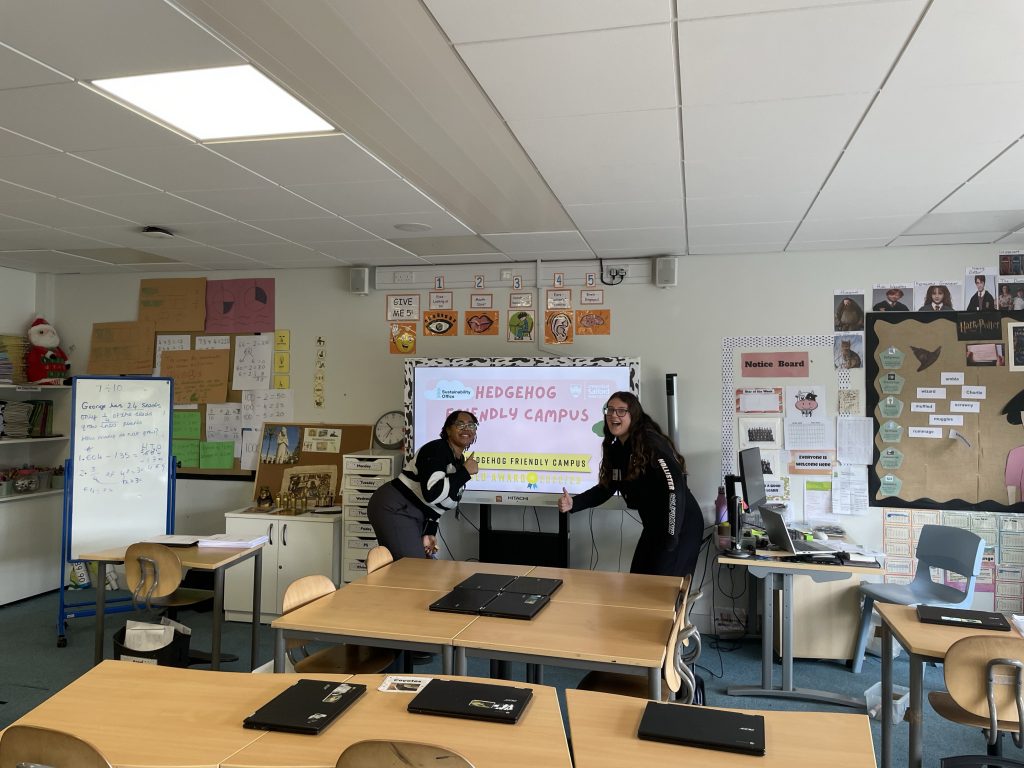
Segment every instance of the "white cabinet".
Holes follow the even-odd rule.
[[[32,492],[16,493],[6,487],[0,498],[0,605],[60,588],[62,579],[58,566],[61,561],[60,544],[61,534],[62,488],[52,489],[48,486]],[[16,439],[0,438],[0,471],[27,465],[46,468],[62,466],[68,455],[70,422],[70,387],[0,384],[0,401],[50,400],[53,404],[52,431],[60,437]]]
[[[348,454],[343,457],[343,509],[344,525],[343,536],[342,577],[345,582],[351,582],[366,573],[366,553],[378,543],[367,517],[366,508],[374,491],[397,475],[401,468],[401,454],[397,452],[380,453]]]
[[[271,515],[247,512],[232,512],[225,515],[227,534],[245,539],[266,535],[269,540],[263,551],[261,598],[261,621],[268,623],[282,614],[283,594],[292,581],[307,575],[320,574],[327,576],[337,585],[341,580],[341,546],[342,514],[306,514],[294,516]],[[253,566],[251,560],[227,570],[225,574],[225,616],[226,620],[251,621]]]

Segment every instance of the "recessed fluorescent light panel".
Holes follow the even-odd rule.
[[[243,65],[95,80],[93,85],[122,101],[202,141],[330,132],[336,129],[251,66]]]

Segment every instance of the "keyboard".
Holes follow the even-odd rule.
[[[830,553],[835,551],[825,543],[817,541],[813,541],[794,539],[794,546],[799,551],[829,552]]]

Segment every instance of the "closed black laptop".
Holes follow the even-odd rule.
[[[562,585],[563,580],[555,578],[545,578],[524,576],[520,576],[502,589],[507,592],[515,592],[532,594],[537,595],[551,595]]]
[[[495,591],[500,591],[506,588],[517,577],[511,575],[507,575],[486,573],[476,573],[456,585],[454,589],[481,589]]]
[[[947,608],[935,606],[918,605],[917,610],[919,620],[924,623],[940,624],[958,627],[1004,631],[1009,631],[1011,627],[1004,615],[998,612],[992,612]]]
[[[482,608],[497,596],[499,592],[491,590],[468,588],[456,588],[430,605],[429,610],[436,611],[469,614],[479,614]]]
[[[532,696],[532,689],[455,680],[432,679],[410,702],[407,711],[415,713],[483,720],[509,724],[513,724],[518,721]]]
[[[763,755],[765,751],[764,720],[762,716],[751,715],[697,706],[648,702],[636,735],[641,739],[665,742],[688,746],[756,755]]]
[[[304,679],[299,681],[278,695],[243,721],[244,728],[314,735],[321,732],[366,691],[366,685]]]
[[[527,620],[533,618],[550,600],[548,595],[530,594],[505,591],[498,594],[484,605],[479,611],[481,615],[493,617],[521,619]]]

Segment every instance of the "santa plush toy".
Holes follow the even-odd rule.
[[[26,354],[26,373],[28,381],[35,384],[61,384],[68,374],[70,366],[67,355],[59,346],[60,340],[55,328],[42,318],[37,318],[32,324],[27,333],[30,347]]]

